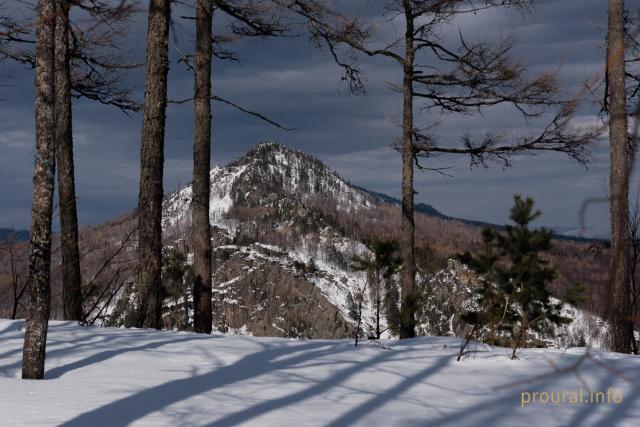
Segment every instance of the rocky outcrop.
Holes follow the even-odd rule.
[[[214,276],[213,303],[214,307],[214,323],[221,332],[234,332],[249,333],[256,336],[275,336],[297,338],[343,338],[348,335],[349,325],[338,308],[329,302],[319,289],[306,277],[308,268],[306,264],[291,260],[282,253],[260,245],[252,245],[248,247],[230,245],[217,248],[214,255],[216,266]]]
[[[447,263],[447,268],[438,272],[431,277],[427,277],[422,280],[423,284],[421,288],[421,309],[418,314],[418,333],[422,335],[446,335],[464,336],[467,325],[460,317],[474,306],[474,290],[479,286],[476,274],[458,261],[451,259]]]

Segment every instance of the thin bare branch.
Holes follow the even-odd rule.
[[[272,125],[273,126],[286,131],[292,131],[296,129],[292,128],[289,128],[271,119],[260,113],[253,111],[247,109],[225,98],[215,95],[210,98],[211,100],[221,102],[230,106],[244,113],[255,117]],[[168,100],[167,103],[179,105],[184,104],[191,102],[196,98],[193,97],[177,100]]]

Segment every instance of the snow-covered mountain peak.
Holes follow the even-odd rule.
[[[377,202],[372,196],[352,186],[320,161],[306,153],[272,142],[263,142],[244,155],[224,166],[217,166],[211,169],[210,224],[233,230],[233,221],[229,221],[226,215],[233,207],[244,208],[271,207],[281,200],[286,200],[289,204],[302,205],[312,200],[329,199],[339,210],[352,211],[371,206]],[[192,192],[190,184],[168,196],[164,204],[163,219],[163,227],[188,224],[190,217],[190,207]]]

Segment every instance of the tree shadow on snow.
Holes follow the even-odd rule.
[[[193,335],[186,337],[178,338],[172,337],[162,340],[156,341],[135,347],[113,349],[100,352],[83,359],[45,371],[45,379],[56,379],[71,371],[89,366],[94,364],[103,362],[109,359],[120,356],[127,353],[156,349],[168,344],[172,344],[214,338],[210,336]]]
[[[101,422],[111,425],[126,425],[154,412],[163,410],[173,404],[197,395],[222,388],[231,384],[254,379],[262,375],[294,368],[304,369],[310,366],[340,364],[349,364],[341,369],[336,369],[327,379],[299,381],[302,383],[313,382],[308,387],[281,397],[262,401],[247,408],[227,415],[209,424],[212,427],[237,425],[251,420],[268,413],[320,395],[340,385],[358,373],[390,361],[397,361],[408,356],[405,352],[382,350],[372,358],[364,361],[330,361],[317,360],[327,356],[335,356],[348,351],[354,351],[353,347],[344,343],[318,342],[311,341],[293,346],[261,344],[264,349],[250,354],[229,365],[218,368],[206,373],[168,382],[136,393],[80,415],[63,424],[63,426],[77,426],[94,425]],[[448,354],[439,357],[426,368],[418,372],[404,377],[394,386],[379,393],[370,391],[365,392],[372,397],[331,422],[331,426],[349,425],[405,392],[413,386],[439,371],[454,359]]]
[[[91,333],[84,328],[80,329],[80,333],[74,334],[71,339],[60,340],[55,338],[55,333],[69,326],[77,327],[75,322],[69,322],[51,326],[47,342],[46,363],[50,365],[52,360],[77,353],[81,350],[116,345],[124,339],[121,335],[108,333]],[[86,367],[131,352],[155,349],[168,344],[205,339],[210,339],[214,337],[189,334],[188,336],[176,338],[175,336],[163,336],[159,339],[137,347],[115,349],[111,348],[91,355],[82,359],[50,369],[45,369],[44,380],[59,378],[70,371]],[[11,363],[0,366],[0,372],[9,372],[21,368],[22,359]],[[155,339],[158,335],[153,331],[138,330],[130,332],[144,337],[149,336]],[[0,354],[0,359],[22,352],[22,346]]]
[[[550,392],[574,391],[563,380],[570,376],[575,376],[575,372],[561,372],[556,375],[546,377],[536,381],[528,381],[536,377],[523,376],[521,385],[516,384],[504,390],[497,390],[491,399],[484,399],[473,405],[448,412],[437,418],[411,419],[402,420],[400,424],[409,427],[425,426],[434,427],[446,427],[495,425],[497,420],[503,419],[501,425],[508,425],[505,420],[509,415],[514,419],[526,419],[532,415],[527,413],[515,414],[519,411],[524,411],[520,404],[521,392],[545,391]],[[548,414],[558,411],[554,419],[560,425],[570,427],[590,426],[595,427],[612,427],[621,425],[638,426],[638,399],[640,399],[640,385],[637,372],[635,374],[633,386],[624,396],[621,404],[609,403],[573,404],[569,403],[547,404],[535,403],[545,408],[541,409]],[[616,376],[602,366],[592,363],[580,368],[580,373],[583,378],[585,373],[600,374],[600,381],[589,380],[586,385],[593,390],[606,392],[608,388],[615,387]],[[570,406],[571,411],[563,411],[564,404]],[[584,384],[575,386],[576,391],[581,387],[588,388]],[[537,425],[533,417],[530,424]]]
[[[22,319],[20,320],[11,321],[6,327],[1,330],[0,329],[0,334],[21,330],[24,327],[25,321]],[[8,337],[6,338],[1,338],[0,341],[13,338],[14,337]]]
[[[310,341],[296,346],[270,346],[264,343],[265,350],[252,353],[229,365],[218,368],[206,373],[172,381],[140,391],[134,394],[80,415],[62,424],[62,426],[82,426],[102,424],[107,425],[125,425],[154,412],[159,411],[175,403],[197,395],[235,383],[254,378],[269,372],[293,367],[308,360],[336,353],[340,344]],[[292,353],[301,353],[298,355],[282,359],[279,358]]]
[[[50,360],[57,357],[76,352],[80,349],[89,348],[105,343],[110,340],[108,335],[97,335],[85,333],[78,334],[70,339],[61,340],[51,337],[59,327],[57,325],[49,328],[49,336],[47,339],[47,344],[46,357]],[[0,360],[4,359],[16,354],[22,353],[23,349],[21,344],[15,348],[0,354]],[[0,370],[11,370],[21,367],[21,360],[4,365],[0,365]],[[18,339],[22,343],[23,336],[18,337],[4,338],[5,340],[12,339]],[[61,348],[57,347],[64,346]]]

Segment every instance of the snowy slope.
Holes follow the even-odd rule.
[[[23,381],[19,379],[23,322],[1,320],[0,325],[0,425],[122,426],[195,425],[222,426],[474,426],[637,426],[640,413],[640,359],[632,356],[595,352],[583,359],[583,350],[524,350],[520,360],[507,360],[505,349],[481,347],[473,359],[455,362],[457,340],[453,338],[427,337],[400,342],[386,341],[387,349],[368,343],[356,348],[348,341],[314,340],[308,341],[221,335],[207,336],[185,333],[129,329],[83,328],[62,322],[51,322],[45,381]],[[609,387],[622,394],[622,403],[578,404],[531,404],[521,407],[521,392],[578,392],[581,387],[607,392]],[[577,370],[567,369],[581,360]]]
[[[210,224],[225,228],[230,228],[230,223],[224,220],[224,215],[233,206],[232,193],[232,185],[241,174],[246,170],[246,166],[236,167],[222,167],[216,166],[210,170],[210,180],[211,184],[210,197]],[[163,228],[172,225],[185,224],[190,221],[191,210],[190,209],[192,194],[192,188],[190,184],[173,193],[165,200],[163,208]]]

